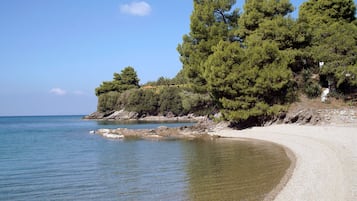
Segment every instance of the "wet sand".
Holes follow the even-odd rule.
[[[219,135],[225,137],[249,138],[270,141],[284,146],[291,150],[296,159],[291,176],[287,175],[288,181],[281,183],[285,184],[277,194],[274,200],[283,201],[288,201],[292,200],[301,201],[348,201],[357,200],[357,125],[333,126],[310,126],[288,125],[275,125],[267,127],[256,127],[239,131],[226,128],[214,131],[209,134]]]

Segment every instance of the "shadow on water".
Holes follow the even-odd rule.
[[[205,141],[187,142],[183,144],[185,153],[185,158],[187,162],[186,169],[189,185],[188,190],[189,200],[201,201],[208,200],[261,200],[278,185],[290,165],[290,161],[283,148],[274,144],[260,141],[243,141],[221,140],[209,141]],[[189,145],[195,142],[195,146]]]

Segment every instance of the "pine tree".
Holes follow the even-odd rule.
[[[312,37],[311,36],[310,47],[306,49],[311,55],[317,69],[319,61],[325,63],[320,70],[320,77],[322,81],[328,83],[327,85],[333,92],[337,91],[347,93],[357,86],[357,26],[355,14],[356,10],[356,6],[352,0],[310,0],[301,5],[299,16],[299,22],[308,28]]]
[[[287,13],[291,12],[292,8],[291,4],[287,1],[277,1],[247,0],[244,12],[239,22],[240,26],[238,32],[243,40],[237,41],[222,41],[214,48],[214,52],[209,58],[206,63],[209,72],[208,81],[209,89],[221,106],[223,115],[225,119],[240,123],[248,121],[252,121],[256,123],[263,121],[281,111],[286,107],[283,105],[291,100],[292,72],[288,66],[293,63],[295,55],[291,53],[291,49],[300,42],[296,39],[295,26],[295,22],[291,19],[286,17]]]
[[[191,18],[191,23],[190,25],[191,29],[189,34],[183,36],[183,42],[179,45],[177,49],[180,55],[180,59],[183,65],[183,69],[185,74],[194,88],[198,91],[206,91],[206,86],[207,82],[206,77],[206,67],[204,63],[213,52],[211,48],[218,44],[220,40],[228,41],[229,40],[235,40],[234,36],[232,35],[233,29],[237,27],[238,10],[231,11],[232,7],[235,3],[235,0],[194,0],[194,9]]]
[[[120,93],[126,90],[135,88],[139,88],[139,81],[140,81],[134,68],[130,66],[128,66],[122,70],[120,74],[116,73],[113,74],[113,80],[104,82],[98,87],[95,90],[96,97],[109,92],[118,92]]]
[[[244,7],[244,12],[241,17],[239,21],[239,33],[240,37],[244,38],[249,35],[257,29],[264,21],[273,19],[280,16],[285,16],[289,13],[293,11],[293,7],[289,0],[246,0]]]

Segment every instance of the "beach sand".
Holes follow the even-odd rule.
[[[292,151],[296,158],[291,177],[275,198],[275,200],[282,201],[290,201],[294,200],[299,201],[353,201],[357,200],[357,126],[345,125],[331,126],[311,126],[289,125],[275,125],[266,127],[256,127],[239,131],[226,128],[213,131],[211,134],[219,135],[223,137],[247,138],[263,140],[277,143],[286,147]]]

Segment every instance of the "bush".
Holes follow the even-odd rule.
[[[213,106],[213,99],[207,94],[194,93],[186,91],[182,91],[180,94],[181,97],[183,110],[184,114],[192,113],[200,115],[206,115],[211,113],[214,107]]]
[[[115,110],[119,109],[118,105],[118,101],[120,96],[120,93],[116,92],[107,92],[109,93],[100,94],[102,95],[98,96],[98,102],[97,109],[99,112],[103,112],[108,111]]]
[[[179,88],[175,87],[166,87],[162,89],[159,95],[159,112],[164,115],[168,114],[170,112],[177,116],[177,115],[181,115],[183,114],[183,110],[180,93],[181,91]]]
[[[157,115],[158,113],[158,106],[159,98],[157,94],[155,94],[153,90],[149,90],[139,89],[137,90],[131,90],[129,94],[128,95],[127,102],[124,106],[128,111],[132,111],[136,112],[140,115],[138,116],[149,115]]]
[[[315,82],[309,81],[305,84],[304,93],[310,98],[315,98],[319,96],[320,96],[320,95],[322,91],[322,90],[319,84]]]
[[[97,111],[102,112],[124,109],[128,111],[137,112],[139,116],[150,115],[156,115],[160,114],[165,115],[171,113],[176,116],[185,115],[189,113],[192,113],[200,115],[204,115],[211,114],[213,110],[213,99],[207,94],[202,94],[186,91],[185,89],[173,86],[163,86],[150,89],[133,89],[127,90],[121,93],[113,91],[101,94],[98,98],[98,104]]]

